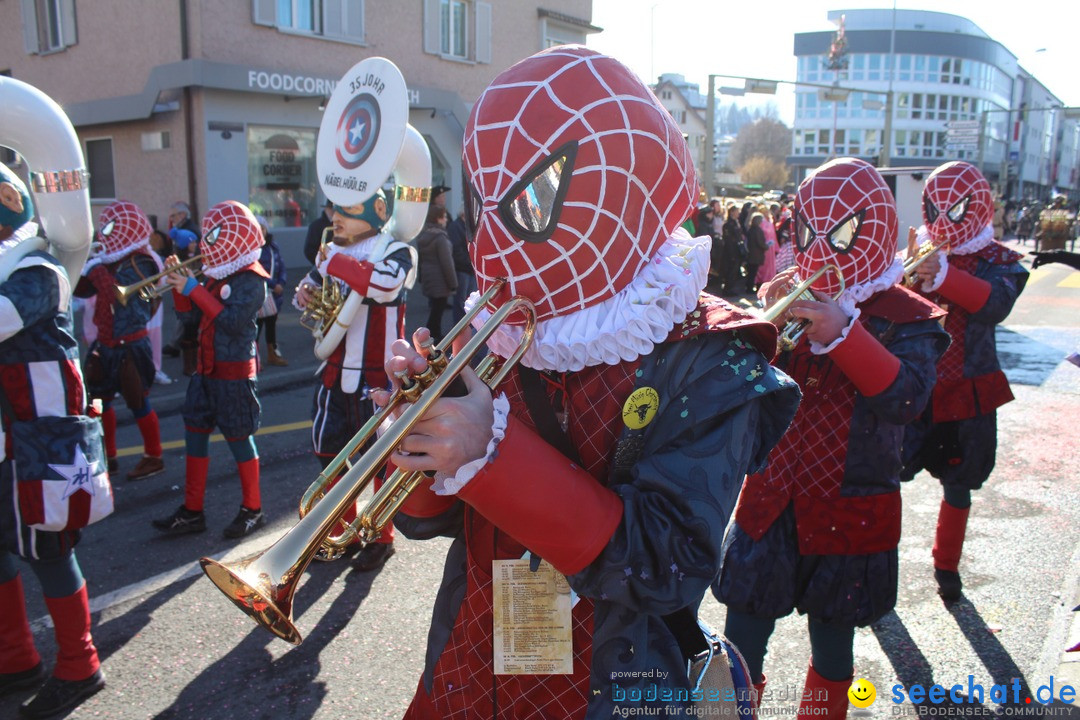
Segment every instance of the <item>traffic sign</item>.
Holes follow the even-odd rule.
[[[981,134],[978,128],[951,128],[947,130],[947,136],[951,138],[956,137],[977,137]]]
[[[955,121],[946,122],[946,128],[951,130],[954,129],[978,129],[980,126],[980,121],[976,120],[964,120],[962,121],[959,120]]]
[[[947,143],[945,147],[946,150],[963,151],[968,151],[966,150],[974,151],[978,149],[978,145],[975,143]]]

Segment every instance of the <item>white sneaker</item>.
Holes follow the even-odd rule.
[[[155,374],[155,379],[154,377],[155,384],[167,385],[172,383],[173,381],[169,376],[159,369]]]

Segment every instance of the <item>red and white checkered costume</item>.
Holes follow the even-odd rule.
[[[145,213],[134,203],[124,200],[118,200],[105,207],[100,216],[99,223],[99,236],[104,250],[94,259],[102,263],[111,263],[140,248],[148,248],[152,227]]]
[[[928,177],[923,193],[923,218],[930,235],[937,242],[946,238],[951,246],[956,247],[972,239],[992,223],[994,207],[989,183],[973,165],[962,161],[943,164]]]
[[[537,305],[538,322],[533,344],[496,393],[494,425],[487,455],[416,490],[394,522],[410,537],[454,536],[429,635],[428,664],[406,718],[496,717],[527,720],[612,717],[622,687],[656,676],[661,689],[686,687],[685,658],[660,616],[696,604],[715,573],[722,537],[742,476],[774,442],[772,419],[792,417],[794,388],[770,368],[759,347],[774,346],[773,328],[719,300],[699,295],[707,279],[710,238],[692,238],[680,225],[690,216],[697,193],[693,161],[677,126],[644,84],[619,62],[582,47],[561,45],[528,58],[497,76],[475,105],[466,129],[463,164],[467,224],[475,238],[471,252],[481,292],[497,278],[509,278],[504,295],[525,295]],[[572,610],[572,673],[495,675],[491,561],[521,558],[525,548],[552,564],[582,598]],[[656,393],[662,415],[631,432],[635,392]],[[501,328],[487,343],[495,354],[506,358],[520,328]],[[560,412],[566,443],[550,433]]]
[[[873,165],[854,158],[839,158],[820,167],[800,185],[795,200],[796,250],[795,257],[800,277],[807,278],[826,264],[834,264],[840,269],[847,286],[865,285],[883,275],[895,263],[897,215],[892,194]],[[833,273],[826,273],[812,286],[832,296],[840,289],[840,283]],[[847,233],[856,237],[847,250],[836,247],[828,239],[835,238],[836,245]]]
[[[481,295],[499,277],[511,278],[501,300],[521,294],[535,301],[539,320],[584,309],[612,297],[630,283],[679,225],[688,218],[697,195],[693,159],[677,125],[638,78],[618,61],[581,47],[563,46],[515,65],[500,75],[480,96],[470,116],[464,142],[466,220],[475,229],[471,252]],[[529,194],[528,184],[543,167],[559,156],[566,158],[557,187],[566,194],[552,205],[550,236],[545,242],[524,236],[508,209]]]
[[[226,201],[213,206],[202,219],[202,249],[205,274],[214,279],[221,279],[258,261],[264,241],[258,222],[248,207],[235,201]]]

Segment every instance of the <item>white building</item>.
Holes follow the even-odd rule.
[[[1078,184],[1078,122],[1069,109],[1018,64],[1016,56],[966,18],[939,12],[883,9],[830,11],[828,19],[839,27],[842,17],[847,41],[847,69],[829,70],[826,62],[836,31],[797,33],[793,48],[798,61],[797,82],[810,84],[797,87],[793,145],[789,163],[806,171],[835,156],[856,156],[890,166],[934,166],[959,158],[978,164],[987,178],[1009,197],[1046,196],[1054,189],[1074,192]],[[889,158],[883,158],[887,97],[892,94],[892,127]],[[833,91],[812,85],[835,85],[853,89],[844,100],[832,101]]]

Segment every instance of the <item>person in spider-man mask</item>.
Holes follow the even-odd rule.
[[[466,129],[463,171],[473,262],[481,294],[502,277],[509,282],[492,305],[519,294],[535,302],[538,320],[535,341],[494,394],[470,369],[463,372],[467,396],[439,399],[391,458],[399,467],[440,473],[414,493],[394,522],[410,537],[453,536],[429,636],[426,667],[406,717],[608,718],[623,708],[664,707],[665,716],[683,716],[690,706],[685,650],[676,639],[675,628],[688,628],[687,649],[704,642],[695,622],[697,606],[719,567],[722,536],[745,471],[758,469],[794,413],[798,391],[767,363],[775,344],[775,329],[702,292],[708,276],[710,239],[692,237],[680,226],[692,213],[698,194],[692,158],[676,124],[640,80],[618,61],[582,47],[562,45],[526,59],[497,76],[475,104]],[[423,328],[408,342],[397,341],[386,371],[421,371]],[[504,359],[516,345],[521,326],[504,326],[488,343]],[[527,598],[542,627],[521,626],[521,598]],[[752,691],[745,674],[738,681],[746,699]],[[476,325],[492,313],[484,306]]]
[[[931,406],[920,420],[907,428],[904,441],[904,479],[910,479],[923,468],[940,480],[945,494],[940,507],[933,551],[935,575],[941,597],[948,603],[958,600],[963,587],[958,570],[971,502],[971,491],[979,489],[992,473],[996,452],[996,409],[1014,398],[996,355],[995,327],[1008,316],[1029,275],[1019,262],[1021,256],[993,240],[993,203],[989,184],[975,166],[959,160],[939,167],[928,178],[923,193],[924,226],[914,233],[916,243],[947,243],[916,269],[922,293],[949,311],[944,325],[953,342],[937,367],[938,377]]]
[[[206,528],[204,501],[209,465],[209,436],[215,426],[221,431],[236,462],[242,493],[241,506],[233,521],[223,529],[225,538],[241,538],[253,532],[267,522],[261,508],[259,459],[253,435],[259,428],[261,410],[257,394],[256,313],[265,301],[267,272],[258,261],[265,240],[256,219],[248,207],[232,200],[215,204],[203,217],[201,243],[206,284],[200,284],[186,267],[170,273],[166,279],[173,289],[174,306],[181,321],[198,327],[198,366],[190,381],[183,408],[186,464],[184,502],[169,516],[153,520],[154,528],[169,535],[203,532]],[[170,267],[180,263],[175,255],[165,261]]]
[[[75,296],[86,298],[97,296],[93,317],[98,336],[89,349],[85,370],[89,394],[103,403],[102,422],[107,459],[111,471],[116,471],[116,410],[111,406],[115,395],[121,394],[135,418],[144,443],[144,455],[127,476],[127,480],[142,480],[164,472],[158,415],[151,406],[148,396],[156,372],[146,325],[160,304],[135,295],[123,302],[115,298],[116,287],[134,284],[161,271],[161,263],[149,244],[152,228],[146,214],[134,203],[121,200],[111,203],[102,211],[99,223],[102,252],[88,262],[75,289]]]
[[[807,616],[812,652],[799,715],[843,718],[848,706],[847,690],[854,673],[853,642],[855,627],[869,625],[894,607],[897,593],[897,546],[900,535],[900,440],[904,425],[917,417],[930,398],[936,363],[949,340],[937,321],[943,311],[895,282],[902,276],[902,265],[896,258],[897,217],[893,197],[878,171],[862,160],[841,157],[817,169],[800,186],[795,199],[796,268],[784,271],[761,292],[768,308],[788,294],[793,284],[831,263],[841,270],[847,288],[831,273],[815,282],[817,300],[798,300],[791,305],[791,315],[810,321],[803,339],[773,361],[799,383],[804,397],[791,427],[771,453],[766,470],[746,478],[728,535],[722,570],[712,590],[727,607],[725,634],[741,649],[757,686],[764,687],[763,661],[775,621],[795,610]]]

